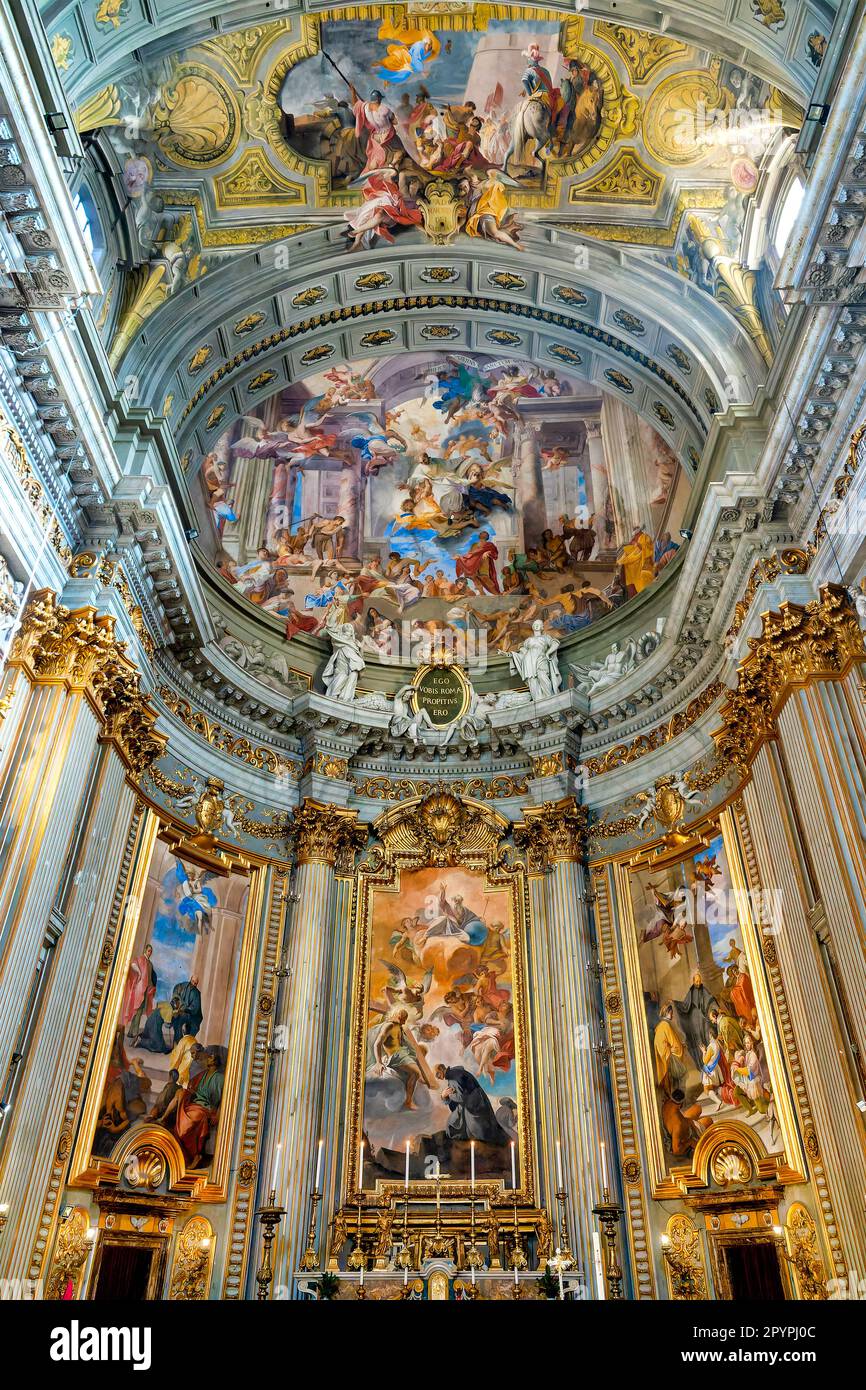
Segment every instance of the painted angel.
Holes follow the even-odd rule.
[[[175,897],[178,913],[191,919],[191,930],[197,935],[208,935],[212,928],[211,911],[217,906],[218,900],[212,889],[203,880],[205,875],[194,869],[187,870],[179,861],[176,866],[176,880]]]
[[[388,1005],[377,1003],[370,1004],[373,1010],[386,1014],[396,1007],[401,1007],[407,1010],[411,1019],[419,1020],[423,1015],[426,996],[432,986],[433,974],[432,968],[427,971],[421,980],[409,981],[401,968],[390,962],[382,961],[382,965],[389,971],[390,983],[383,991]]]

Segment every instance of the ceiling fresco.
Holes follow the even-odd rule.
[[[106,129],[138,222],[183,206],[193,214],[197,250],[221,253],[333,221],[356,250],[408,233],[445,245],[460,235],[519,243],[520,219],[541,217],[594,236],[651,246],[676,246],[690,208],[722,216],[729,243],[745,196],[755,189],[761,158],[780,130],[795,128],[803,114],[790,99],[740,66],[661,35],[650,37],[608,22],[567,19],[543,9],[481,9],[431,15],[428,28],[417,27],[404,12],[370,5],[348,20],[328,11],[212,38],[169,56],[143,51],[141,64],[81,102],[76,116],[81,130]]]
[[[150,43],[136,1],[101,2],[83,64],[72,24],[52,30],[55,59],[74,96],[76,126],[112,188],[123,254],[105,263],[96,322],[120,387],[170,422],[179,464],[173,484],[196,521],[198,551],[245,612],[276,616],[289,636],[318,636],[329,602],[345,606],[373,659],[444,630],[508,653],[536,618],[566,640],[653,586],[676,555],[682,521],[714,421],[729,405],[753,400],[771,366],[785,316],[768,263],[748,251],[753,200],[803,120],[801,65],[812,9],[793,27],[784,4],[737,6],[736,31],[746,26],[754,42],[703,48],[678,30],[648,34],[607,18],[531,6],[427,4],[342,6],[268,17],[240,28],[169,25]]]
[[[678,525],[690,485],[669,446],[629,406],[558,371],[509,356],[430,351],[330,368],[274,395],[220,436],[205,456],[192,484],[208,554],[221,575],[245,601],[285,621],[285,636],[317,635],[334,602],[358,625],[367,655],[384,660],[419,658],[434,639],[457,645],[470,660],[487,649],[510,652],[528,635],[536,618],[559,638],[579,631],[647,589],[678,552]]]

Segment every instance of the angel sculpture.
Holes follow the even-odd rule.
[[[423,1015],[426,996],[432,986],[433,974],[432,968],[427,971],[421,980],[409,981],[403,970],[391,962],[380,962],[389,973],[391,983],[384,988],[385,1002],[375,1001],[370,1006],[373,1011],[386,1015],[396,1008],[405,1008],[413,1022],[419,1020]]]
[[[176,882],[175,897],[179,914],[191,918],[191,930],[197,935],[208,935],[212,928],[211,911],[219,902],[213,890],[204,881],[204,874],[193,869],[188,870],[178,861],[175,872]]]
[[[422,730],[427,729],[436,732],[436,727],[426,708],[421,707],[413,712],[412,705],[412,698],[415,693],[415,686],[406,683],[393,697],[393,710],[389,725],[389,734],[395,738],[405,738],[416,746],[423,741]]]

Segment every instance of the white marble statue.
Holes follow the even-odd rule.
[[[395,738],[406,738],[414,745],[423,742],[422,729],[427,729],[436,732],[436,727],[426,708],[420,708],[415,713],[412,708],[412,696],[416,687],[410,684],[405,684],[395,694],[393,700],[393,710],[389,726],[389,734]]]
[[[617,641],[613,642],[610,650],[602,660],[592,662],[581,684],[590,697],[602,688],[609,685],[635,669],[637,665],[636,643],[630,638],[623,649]]]
[[[322,678],[326,693],[332,699],[347,702],[353,701],[360,672],[364,669],[365,663],[354,626],[350,623],[340,623],[337,618],[336,605],[329,613],[323,628],[331,643],[332,654],[322,674]]]
[[[848,591],[854,605],[861,628],[866,629],[866,576],[860,582],[859,587],[850,587]]]
[[[518,675],[525,681],[533,700],[541,700],[552,697],[560,691],[562,679],[557,660],[559,644],[557,640],[545,632],[543,623],[537,619],[532,623],[532,633],[510,657],[510,670]]]
[[[458,723],[459,736],[465,742],[473,744],[477,742],[480,735],[484,730],[490,728],[490,718],[492,710],[497,707],[497,697],[495,693],[490,693],[480,696],[473,688],[469,707]]]

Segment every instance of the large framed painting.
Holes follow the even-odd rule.
[[[763,964],[760,933],[775,930],[762,895],[751,888],[744,874],[734,823],[726,811],[690,849],[677,855],[645,855],[638,861],[618,865],[617,894],[624,926],[624,958],[629,990],[635,1051],[649,1151],[657,1186],[689,1170],[700,1139],[715,1127],[736,1123],[757,1140],[756,1153],[775,1157],[779,1174],[800,1151]]]
[[[156,818],[152,816],[151,851],[130,893],[100,1034],[86,1108],[85,1180],[121,1171],[149,1141],[172,1160],[167,1166],[174,1178],[194,1179],[200,1197],[217,1199],[226,1184],[231,1121],[238,1088],[242,1031],[245,1026],[255,942],[251,921],[257,909],[259,871],[239,861],[216,873],[173,844],[155,838]]]
[[[412,1191],[433,1178],[465,1188],[471,1179],[473,1149],[478,1187],[491,1193],[516,1186],[520,1201],[532,1201],[533,1166],[530,1140],[524,959],[525,879],[521,868],[500,866],[481,855],[446,855],[437,863],[423,863],[424,849],[412,844],[412,827],[425,812],[399,809],[384,816],[385,855],[362,870],[359,891],[352,1091],[354,1107],[348,1166],[349,1199],[357,1189],[374,1193],[405,1182],[407,1168]],[[489,844],[498,838],[488,810]],[[453,797],[432,798],[460,805]],[[483,825],[475,846],[483,841]]]

